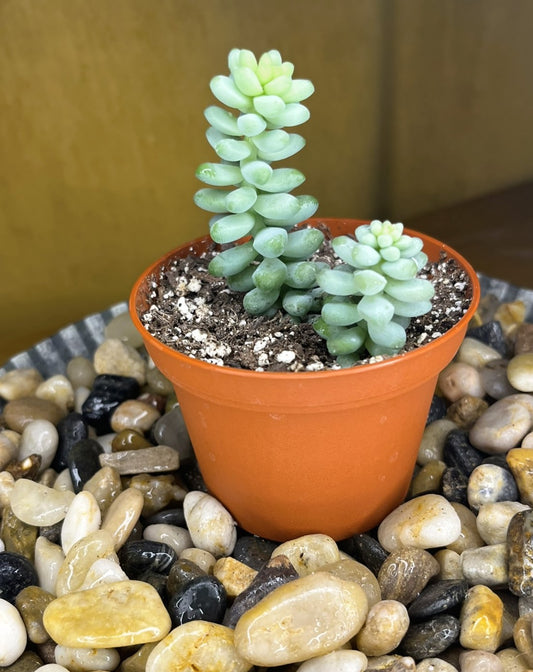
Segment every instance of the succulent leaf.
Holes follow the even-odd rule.
[[[249,142],[245,140],[238,140],[231,138],[221,139],[214,148],[218,156],[225,161],[236,162],[248,158],[252,153],[252,149]]]
[[[257,256],[257,252],[253,247],[252,241],[248,241],[240,245],[229,248],[216,255],[209,263],[209,272],[216,277],[224,277],[236,275],[248,267],[254,260]]]
[[[289,287],[297,289],[306,289],[312,287],[316,281],[316,267],[312,262],[306,261],[300,261],[296,262],[290,262],[286,264],[287,270],[287,277],[285,282]]]
[[[257,191],[252,187],[248,186],[244,186],[228,192],[225,198],[225,209],[231,213],[242,213],[252,208],[257,198]]]
[[[414,301],[426,301],[432,298],[434,294],[434,287],[430,281],[420,278],[414,278],[406,281],[402,281],[390,279],[386,282],[385,292],[392,297],[401,301],[411,302]]]
[[[353,327],[340,327],[332,336],[327,339],[327,347],[329,352],[334,355],[346,355],[359,351],[364,344],[366,336],[366,332],[359,326],[355,326]]]
[[[291,228],[313,216],[318,207],[318,201],[313,196],[305,195],[299,195],[295,197],[298,203],[298,209],[294,215],[281,221],[282,220],[266,220],[266,224],[276,224],[287,228]]]
[[[199,165],[196,171],[196,177],[204,183],[214,186],[230,186],[237,185],[242,182],[243,176],[239,167],[234,165],[211,163],[210,162]]]
[[[206,120],[207,118],[208,123],[221,133],[232,136],[238,136],[243,134],[238,125],[238,119],[231,113],[223,108],[214,105],[207,107],[204,113]]]
[[[241,165],[240,170],[244,179],[251,184],[259,188],[271,178],[273,170],[267,162],[259,160],[253,160],[251,161],[243,161]]]
[[[355,288],[355,292],[358,292],[364,295],[370,295],[377,294],[385,288],[387,281],[383,275],[375,271],[368,269],[354,271],[353,275]]]
[[[274,169],[269,179],[261,185],[261,189],[270,193],[289,192],[301,185],[305,180],[305,176],[299,170],[291,168],[281,168],[277,169]]]
[[[329,301],[323,304],[321,312],[321,316],[326,323],[333,326],[349,326],[361,321],[362,317],[359,311],[357,304],[352,302],[349,299],[345,301]]]
[[[236,123],[237,125],[237,135],[241,134],[250,138],[257,136],[265,130],[267,126],[265,119],[260,115],[256,113],[247,113],[239,116]]]
[[[339,296],[351,296],[358,293],[358,290],[355,277],[353,273],[332,269],[326,269],[317,272],[317,282],[322,289],[329,294]]]
[[[358,304],[358,309],[362,318],[368,322],[380,327],[384,327],[394,317],[394,306],[388,299],[381,294],[367,295],[362,297]]]
[[[255,223],[255,218],[250,214],[246,212],[244,213],[232,214],[224,216],[215,220],[210,229],[210,235],[214,242],[221,244],[231,243],[236,241],[250,233]]]
[[[214,213],[225,213],[227,209],[226,204],[226,197],[230,192],[224,190],[208,188],[204,188],[197,191],[194,196],[194,201],[197,206],[207,211]]]
[[[284,256],[293,259],[306,259],[319,249],[324,240],[324,234],[318,229],[309,227],[294,231],[289,233],[286,247],[284,251]]]
[[[235,108],[244,113],[253,111],[253,106],[252,99],[240,91],[233,80],[229,76],[218,75],[213,77],[210,83],[210,87],[213,94],[218,100],[229,107]]]
[[[232,69],[232,76],[236,85],[240,92],[241,92],[246,96],[252,97],[260,95],[263,93],[263,88],[256,74],[252,68],[247,66],[237,66]]]
[[[271,258],[278,257],[282,255],[287,244],[288,235],[285,229],[277,227],[266,227],[257,233],[254,238],[253,244],[256,251],[265,258]]]
[[[255,286],[253,289],[246,293],[243,299],[243,306],[247,312],[253,315],[258,315],[263,314],[277,302],[279,295],[279,289],[268,291],[264,291]]]
[[[297,134],[289,134],[289,141],[283,148],[276,151],[270,151],[258,150],[258,156],[259,158],[270,162],[283,160],[292,156],[302,149],[305,145],[305,139],[301,136]]]
[[[288,219],[294,215],[299,211],[299,203],[296,197],[285,193],[277,193],[273,194],[262,194],[258,196],[257,200],[253,207],[255,211],[267,219],[275,221]]]
[[[307,107],[299,103],[289,103],[278,113],[272,114],[268,116],[269,123],[279,126],[287,126],[292,127],[306,122],[310,117],[310,113]]]
[[[260,289],[267,292],[274,290],[279,290],[285,281],[287,273],[286,266],[282,261],[276,258],[264,258],[257,267],[252,276],[255,286]]]
[[[368,333],[373,342],[378,345],[384,347],[397,351],[401,349],[405,345],[406,339],[405,329],[400,325],[393,321],[391,321],[385,325],[375,325],[371,323],[367,323],[368,329]]]

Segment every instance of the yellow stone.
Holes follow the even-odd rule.
[[[96,530],[77,542],[71,547],[59,569],[55,589],[56,595],[60,596],[80,589],[90,568],[97,559],[104,558],[118,559],[114,551],[114,540],[110,532],[103,530]]]
[[[247,672],[252,668],[252,664],[244,659],[235,648],[233,630],[225,626],[200,620],[196,620],[184,624],[172,630],[169,635],[157,644],[149,656],[146,665],[146,672]]]
[[[246,589],[257,575],[257,571],[243,563],[231,557],[225,557],[219,559],[215,564],[213,568],[213,574],[223,585],[226,591],[227,597],[234,598]]]
[[[336,562],[340,559],[340,555],[338,547],[335,541],[327,535],[318,533],[305,535],[292,539],[281,544],[273,551],[271,558],[280,555],[286,555],[300,576],[304,576],[322,568],[325,565]]]
[[[521,501],[529,506],[533,506],[533,450],[529,448],[513,448],[506,454],[506,460],[515,480],[521,497]]]
[[[53,600],[44,611],[43,621],[46,629],[52,639],[61,646],[80,648],[111,648],[144,644],[150,642],[157,642],[167,635],[171,627],[170,617],[158,593],[151,585],[141,581],[127,581],[103,584],[87,590],[67,594]]]
[[[483,585],[474,585],[468,592],[462,607],[460,619],[461,623],[460,642],[461,646],[467,649],[482,650],[493,653],[500,646],[504,611],[503,603],[499,596],[489,588]]]
[[[365,592],[357,583],[340,579],[323,570],[294,580],[275,589],[242,615],[235,627],[235,646],[240,655],[254,665],[268,667],[300,662],[340,648],[359,632],[367,616],[368,604]]]
[[[341,559],[337,562],[326,565],[320,571],[325,571],[337,577],[346,581],[352,581],[358,584],[362,588],[366,595],[369,608],[381,600],[381,589],[378,580],[371,570],[361,563],[357,561],[350,556],[346,555],[341,552]]]

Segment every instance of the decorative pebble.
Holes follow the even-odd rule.
[[[116,669],[120,662],[120,655],[116,649],[104,648],[79,648],[65,647],[59,645],[55,647],[55,658],[61,669],[69,670],[72,672],[83,672],[87,670],[110,671]]]
[[[139,382],[135,377],[107,374],[103,374],[96,377],[89,395],[82,405],[82,414],[85,422],[94,428],[97,434],[105,434],[111,432],[110,420],[114,411],[123,401],[137,397],[140,390]]]
[[[41,526],[51,525],[64,519],[67,511],[74,497],[74,493],[66,491],[60,491],[40,484],[29,479],[21,478],[15,482],[11,493],[10,502],[14,513],[20,520],[30,525]]]
[[[33,551],[37,534],[37,527],[23,522],[14,514],[12,508],[8,505],[3,509],[0,531],[6,550],[22,555],[32,561],[34,553]]]
[[[223,585],[228,598],[233,599],[249,587],[256,576],[258,572],[248,566],[232,557],[225,557],[218,560],[213,568],[213,574]]]
[[[515,332],[514,337],[514,354],[516,355],[533,352],[533,324],[529,323],[521,323]]]
[[[4,431],[0,431],[0,472],[12,461],[16,458],[18,454],[19,442],[12,440],[10,434],[16,434],[10,430],[6,430]]]
[[[186,559],[178,559],[171,565],[167,578],[167,593],[171,595],[179,590],[193,579],[207,574],[198,565]]]
[[[118,554],[121,566],[130,578],[136,579],[149,569],[162,574],[168,575],[170,569],[177,560],[177,556],[174,550],[169,546],[163,543],[142,539],[144,540],[137,540],[129,541],[123,545]]]
[[[133,429],[144,433],[148,431],[156,420],[160,417],[160,413],[153,406],[138,400],[126,400],[119,405],[114,411],[110,421],[111,427],[114,432],[118,432],[127,429]]]
[[[416,666],[416,672],[457,672],[458,668],[442,659],[437,657],[431,657],[423,660],[419,662]]]
[[[509,591],[518,596],[533,597],[533,512],[530,508],[516,513],[509,523],[507,535],[509,582]]]
[[[436,552],[434,556],[439,563],[440,569],[438,577],[441,580],[462,580],[463,578],[460,555],[454,551],[446,548]]]
[[[37,398],[47,399],[55,403],[66,413],[73,409],[74,403],[74,390],[71,383],[67,377],[61,374],[57,374],[43,381],[37,388],[34,393]]]
[[[461,533],[456,541],[448,545],[448,548],[460,554],[467,549],[478,548],[484,545],[484,541],[479,534],[476,523],[476,517],[472,510],[462,504],[458,503],[452,502],[452,506],[461,520]]]
[[[0,667],[4,668],[13,664],[23,653],[25,649],[27,641],[26,629],[23,620],[15,606],[0,597]]]
[[[468,504],[467,490],[468,486],[468,477],[459,469],[455,467],[446,468],[443,473],[441,481],[441,491],[443,496],[451,503],[459,503],[464,505]]]
[[[22,433],[18,456],[18,460],[22,460],[33,454],[39,455],[41,459],[40,472],[44,471],[51,465],[58,446],[58,433],[55,425],[47,420],[34,420],[26,425]]]
[[[179,468],[180,460],[179,453],[171,447],[159,445],[135,450],[126,450],[109,454],[101,453],[99,457],[100,466],[109,466],[117,470],[120,475],[145,473],[143,472],[156,473],[173,471]]]
[[[10,371],[0,376],[0,397],[8,401],[10,401],[24,397],[31,397],[37,388],[43,381],[42,375],[34,368],[22,368]]]
[[[449,502],[442,495],[432,494],[427,494],[415,498],[402,504],[390,513],[380,524],[378,528],[378,538],[382,546],[389,551],[395,550],[404,546],[413,546],[419,548],[430,548],[444,546],[454,542],[459,536],[461,532],[461,523],[457,514]]]
[[[517,390],[524,392],[533,392],[533,352],[525,352],[516,355],[510,360],[507,369],[507,376],[510,384]]]
[[[467,394],[477,397],[482,397],[484,393],[478,368],[468,363],[457,361],[453,361],[439,374],[438,381],[438,388],[449,402],[454,402]]]
[[[470,430],[469,437],[472,444],[477,448],[487,453],[492,454],[504,453],[517,446],[530,429],[532,424],[532,417],[528,407],[533,400],[529,395],[515,394],[499,400],[492,404],[478,420]]]
[[[278,587],[242,615],[235,627],[235,647],[242,657],[253,665],[274,666],[303,661],[329,652],[340,647],[352,638],[362,627],[368,610],[366,597],[361,587],[354,583],[340,580],[326,572],[315,572]]]
[[[529,506],[517,501],[501,501],[499,502],[489,502],[480,506],[476,520],[476,525],[480,536],[487,545],[494,544],[505,543],[507,539],[507,535],[509,524],[513,516],[520,511],[528,510]]]
[[[134,450],[148,447],[152,445],[140,432],[134,429],[124,429],[114,434],[111,443],[111,452],[119,452],[125,450]]]
[[[320,569],[325,565],[336,562],[340,559],[339,550],[335,541],[327,535],[323,534],[308,534],[285,542],[281,544],[273,551],[272,556],[281,555],[285,555],[289,560],[300,576],[304,576]]]
[[[518,494],[516,481],[513,476],[508,470],[493,464],[482,464],[474,469],[469,478],[468,485],[467,494],[469,506],[475,511],[478,511],[481,505],[491,502],[506,501],[516,499]]]
[[[146,384],[149,390],[165,397],[171,397],[174,393],[172,383],[155,367],[151,367],[149,366],[146,373]]]
[[[105,327],[104,334],[105,339],[118,339],[133,348],[140,348],[143,344],[142,337],[140,333],[135,327],[127,310],[113,317]]]
[[[0,554],[0,599],[8,602],[14,604],[15,599],[19,592],[28,586],[38,584],[38,575],[32,563],[25,557],[17,553],[5,551]]]
[[[43,625],[43,614],[45,609],[54,598],[54,595],[37,586],[31,585],[21,590],[15,598],[15,605],[23,619],[29,640],[36,644],[42,644],[48,640],[49,636]]]
[[[170,630],[171,625],[169,615],[155,589],[144,582],[130,580],[108,584],[102,584],[87,590],[69,593],[57,598],[49,604],[44,613],[44,624],[52,639],[62,646],[100,649],[137,645],[162,639]]]
[[[362,672],[367,669],[367,659],[365,655],[359,651],[351,650],[339,650],[320,656],[316,657],[303,663],[297,668],[297,672]]]
[[[218,623],[222,621],[226,609],[227,595],[223,585],[215,576],[206,576],[195,577],[187,584],[178,589],[170,598],[167,603],[168,610],[174,627],[196,620],[200,620]]]
[[[322,566],[320,570],[326,571],[341,579],[346,580],[353,581],[362,587],[367,597],[368,605],[370,607],[381,600],[381,589],[378,580],[371,570],[363,564],[348,556],[341,554],[341,558],[339,561]]]
[[[193,449],[183,417],[180,406],[176,406],[156,420],[152,430],[153,439],[156,443],[173,447],[179,453],[181,461],[193,457]]]
[[[480,371],[481,381],[486,394],[492,398],[498,400],[517,392],[510,383],[507,377],[507,373],[508,359],[496,359],[487,363]]]
[[[89,438],[78,441],[71,449],[67,458],[67,463],[75,493],[80,492],[88,481],[95,475],[100,468],[100,464],[99,457],[103,450],[102,446],[94,439]]]
[[[80,387],[91,388],[96,377],[96,372],[93,363],[85,357],[78,356],[73,358],[68,362],[66,370],[66,375],[75,389]]]
[[[22,397],[8,402],[4,409],[3,416],[5,423],[8,428],[17,432],[22,433],[26,425],[35,420],[47,420],[56,426],[65,413],[58,405],[51,401],[34,397]]]
[[[461,555],[462,571],[465,578],[472,585],[476,585],[481,584],[486,586],[499,588],[507,585],[509,578],[507,563],[507,546],[505,542],[499,544],[489,545],[478,548],[466,549]]]
[[[467,336],[463,341],[459,349],[456,357],[456,361],[468,364],[478,369],[482,368],[487,362],[500,358],[501,354],[498,350],[490,346],[478,339]]]
[[[355,640],[357,649],[368,656],[379,656],[387,654],[396,649],[405,635],[410,625],[410,619],[405,605],[395,600],[382,600],[373,605],[369,610],[365,623],[356,636]]]
[[[61,596],[79,590],[85,579],[88,571],[95,561],[101,558],[111,558],[116,557],[114,553],[114,539],[107,530],[97,530],[76,542],[66,555],[57,575],[55,594]]]
[[[432,577],[438,574],[440,567],[437,561],[428,551],[414,547],[403,547],[391,552],[379,570],[378,580],[383,600],[395,600],[407,604],[417,597]]]
[[[103,516],[107,511],[111,504],[122,490],[122,485],[120,476],[116,470],[110,467],[102,467],[84,484],[83,489],[89,491],[95,497]]]
[[[460,629],[459,619],[451,615],[439,615],[433,617],[422,623],[414,623],[410,625],[406,634],[401,643],[401,647],[405,655],[409,656],[417,660],[438,656],[459,639]]]
[[[162,523],[145,526],[143,533],[143,538],[152,541],[158,541],[164,543],[173,548],[178,556],[187,548],[191,547],[192,541],[190,535],[187,529]]]
[[[472,446],[469,440],[467,431],[459,429],[452,429],[446,436],[443,449],[443,460],[448,466],[457,468],[466,475],[469,476],[476,467],[480,465],[486,455]]]
[[[110,533],[114,541],[114,547],[115,551],[121,548],[128,538],[140,517],[144,503],[144,499],[142,493],[135,488],[130,487],[122,491],[113,501],[110,505],[102,521],[101,529]]]
[[[78,540],[99,529],[101,521],[101,511],[95,498],[89,491],[82,491],[75,496],[71,503],[64,519],[61,531],[61,545],[65,554],[67,553]]]
[[[417,666],[414,659],[408,656],[403,656],[399,654],[389,654],[383,656],[373,657],[368,660],[367,670],[390,672],[415,672]]]
[[[146,382],[146,363],[137,350],[117,338],[112,338],[105,340],[96,350],[93,358],[93,362],[95,370],[99,375],[104,374],[129,377],[135,378],[141,386]]]
[[[68,456],[72,448],[78,441],[88,438],[88,426],[84,421],[82,415],[76,412],[71,412],[61,419],[57,425],[58,442],[57,449],[52,462],[52,467],[58,472],[64,470],[68,465]]]
[[[519,326],[524,322],[526,310],[524,302],[520,300],[514,300],[516,301],[500,303],[494,313],[494,319],[498,321],[501,325],[505,335],[508,335],[516,331]]]
[[[42,536],[38,536],[35,545],[35,556],[34,561],[35,567],[38,577],[38,583],[42,589],[52,594],[56,595],[56,589],[57,577],[60,569],[63,564],[65,557],[61,547]]]
[[[443,473],[446,469],[446,463],[441,460],[431,460],[424,465],[412,479],[409,492],[412,498],[422,494],[433,492],[437,492],[440,488]]]
[[[94,587],[103,583],[113,583],[119,581],[125,581],[129,578],[115,559],[107,558],[101,558],[94,561],[87,572],[83,581],[79,589],[84,590]]]
[[[533,506],[533,453],[530,448],[517,448],[509,451],[506,456],[507,462],[517,485],[520,495],[521,501],[530,506]]]
[[[468,329],[467,336],[475,339],[489,346],[500,353],[501,356],[505,356],[507,352],[508,348],[501,324],[496,320],[489,320],[479,326]]]
[[[513,641],[517,649],[524,657],[525,662],[527,662],[529,666],[533,665],[533,637],[532,632],[533,614],[527,614],[518,618],[515,623],[513,629]]]
[[[488,402],[479,397],[469,395],[465,395],[449,406],[447,413],[447,417],[455,423],[460,429],[470,429],[488,407]]]
[[[417,463],[421,465],[425,465],[430,461],[443,459],[443,453],[445,440],[449,432],[457,428],[456,424],[447,418],[443,418],[433,422],[426,426],[421,441],[418,452]]]
[[[224,618],[223,625],[234,628],[240,617],[248,610],[256,605],[259,601],[278,587],[299,578],[298,573],[285,555],[277,555],[266,563],[257,573],[248,586],[235,596]]]
[[[388,551],[386,551],[376,538],[368,534],[357,534],[350,538],[345,545],[345,549],[349,554],[369,568],[376,577],[382,565],[388,555]]]
[[[189,560],[197,565],[206,573],[211,573],[217,560],[213,554],[206,550],[194,547],[190,548],[185,550],[180,554],[179,558]]]
[[[495,654],[484,651],[466,651],[461,653],[459,658],[461,667],[461,672],[505,672],[504,666],[500,660]]]
[[[132,476],[128,481],[128,486],[138,489],[143,495],[144,503],[142,512],[146,525],[163,523],[185,528],[185,518],[183,508],[166,508],[169,504],[183,502],[187,491],[176,482],[174,475],[170,474],[157,475],[144,473]]]
[[[461,611],[461,623],[460,642],[461,646],[467,649],[482,650],[494,653],[500,645],[503,622],[503,603],[499,596],[488,587],[481,585],[475,585],[468,590]]]
[[[468,582],[462,579],[451,579],[437,581],[426,586],[419,596],[412,601],[408,608],[408,614],[411,619],[417,621],[429,618],[438,614],[449,611],[461,605],[466,595],[468,588]]]
[[[249,672],[252,667],[251,663],[244,659],[236,649],[234,642],[234,631],[227,627],[219,624],[202,621],[191,621],[174,629],[154,647],[146,662],[146,672],[173,672],[179,670],[193,670],[197,672],[210,672],[214,669],[212,661],[216,661],[216,672]]]
[[[236,530],[236,524],[231,515],[220,502],[210,495],[200,491],[190,491],[185,497],[183,504],[186,523],[192,539],[195,546],[211,553],[216,557],[231,555],[236,542],[237,535]]]
[[[434,394],[431,401],[430,407],[426,421],[426,425],[428,425],[439,419],[444,418],[446,415],[447,404],[443,397],[437,394]]]

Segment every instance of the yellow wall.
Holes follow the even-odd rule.
[[[531,73],[533,2],[526,0],[307,0],[0,0],[0,362],[67,324],[127,298],[132,283],[145,266],[172,247],[205,231],[208,216],[192,204],[197,164],[215,158],[204,137],[206,123],[201,111],[213,101],[207,85],[213,75],[225,72],[227,52],[235,46],[261,52],[274,47],[296,64],[296,76],[312,79],[318,91],[308,102],[313,118],[301,129],[309,145],[293,162],[308,175],[305,191],[319,197],[321,216],[389,217],[399,219],[533,177],[533,135],[530,131],[533,90]]]

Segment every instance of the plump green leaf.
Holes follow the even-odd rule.
[[[253,209],[267,219],[275,221],[287,219],[295,215],[298,211],[300,206],[296,197],[290,194],[282,193],[274,194],[259,194]]]
[[[247,66],[240,66],[232,68],[232,76],[237,87],[245,96],[258,96],[263,94],[263,88],[256,74],[252,68]]]
[[[246,311],[251,314],[256,315],[262,314],[267,312],[269,308],[275,304],[279,296],[279,289],[268,291],[264,291],[256,287],[255,288],[246,293],[243,298],[243,305]]]
[[[255,223],[255,218],[250,213],[240,213],[227,215],[217,219],[212,224],[210,230],[210,235],[214,242],[221,244],[231,243],[236,241],[250,233]]]
[[[288,290],[283,297],[282,304],[285,311],[291,316],[301,318],[308,314],[312,308],[314,303],[314,298],[312,294],[308,292],[295,290]]]
[[[380,292],[384,289],[387,282],[386,278],[381,274],[369,269],[354,271],[354,281],[356,288],[356,292],[366,295],[378,294]]]
[[[228,186],[237,185],[244,179],[240,167],[226,164],[221,164],[208,162],[200,165],[196,171],[196,177],[204,183],[214,186]]]
[[[417,317],[425,314],[431,310],[432,304],[430,300],[416,301],[406,302],[397,300],[390,295],[389,300],[394,308],[395,315],[411,318],[412,317]]]
[[[227,195],[232,192],[220,189],[204,188],[197,191],[194,196],[194,201],[197,206],[209,212],[216,213],[223,213],[227,212],[226,199]]]
[[[348,326],[358,323],[362,318],[358,309],[357,304],[349,301],[328,301],[322,306],[321,315],[324,321],[328,324],[334,326]]]
[[[405,281],[389,279],[385,288],[386,293],[396,299],[406,302],[411,302],[426,301],[432,298],[434,294],[434,288],[431,282],[425,279],[419,278],[415,278]]]
[[[273,170],[271,177],[266,182],[262,184],[261,189],[270,193],[289,192],[301,185],[305,180],[304,174],[298,170],[293,168],[279,168]]]
[[[380,325],[375,326],[371,323],[367,323],[369,336],[375,344],[397,351],[402,348],[406,341],[406,334],[404,328],[395,322],[391,321],[384,326]]]
[[[287,263],[287,277],[284,284],[296,289],[306,289],[312,287],[316,282],[316,271],[315,264],[307,261],[300,261]]]
[[[254,288],[255,284],[253,280],[253,274],[255,270],[255,265],[249,265],[238,273],[227,277],[227,283],[229,288],[238,292],[247,292]]]
[[[265,227],[255,235],[253,244],[257,252],[266,258],[275,258],[282,255],[287,243],[288,235],[285,229],[278,227]]]
[[[334,355],[345,355],[356,352],[363,346],[366,336],[365,330],[359,326],[352,327],[340,327],[336,333],[335,333],[327,339],[327,347],[329,352]]]
[[[332,269],[326,269],[317,272],[317,281],[320,287],[326,292],[332,295],[341,296],[350,296],[358,293],[357,287],[353,273]]]
[[[216,277],[227,277],[232,276],[241,272],[245,269],[254,261],[257,256],[257,252],[253,247],[252,240],[247,242],[227,249],[217,254],[209,263],[209,272]]]
[[[256,190],[250,186],[244,186],[228,192],[225,198],[225,205],[228,212],[235,213],[240,213],[248,211],[255,203],[257,196]]]
[[[396,280],[407,280],[415,277],[418,271],[418,267],[416,263],[413,259],[399,258],[398,260],[390,262],[383,262],[381,265],[381,270],[388,276]]]
[[[240,161],[248,157],[252,154],[252,148],[249,142],[245,140],[238,140],[231,138],[222,139],[215,145],[215,151],[220,158],[226,161],[235,162]]]
[[[264,161],[256,160],[251,161],[243,161],[240,170],[244,179],[251,184],[259,188],[270,179],[273,170],[269,164]]]
[[[324,234],[318,229],[311,227],[307,227],[289,233],[287,243],[284,253],[285,258],[304,260],[309,257],[320,248],[324,240]]]
[[[292,82],[291,78],[286,75],[282,74],[272,79],[264,85],[264,93],[268,95],[274,95],[282,97],[284,99],[285,94],[290,90]]]
[[[284,149],[290,143],[290,136],[286,131],[279,129],[275,130],[267,131],[255,136],[252,140],[257,149],[263,152],[278,152]]]
[[[400,240],[397,244],[401,252],[401,257],[405,258],[412,257],[416,255],[422,250],[423,246],[423,242],[420,238],[416,237],[402,236]],[[405,240],[407,237],[407,241]]]
[[[238,127],[238,121],[236,117],[228,111],[223,108],[214,105],[209,107],[203,112],[207,120],[215,129],[224,134],[232,136],[238,136],[243,134]]]
[[[282,97],[286,103],[297,103],[311,96],[314,91],[314,86],[310,80],[302,79],[293,79],[291,82],[291,87],[282,96]]]
[[[237,120],[237,127],[240,134],[249,137],[253,137],[263,132],[266,128],[267,124],[264,118],[256,113],[247,113],[239,116]]]
[[[296,225],[310,218],[316,211],[318,207],[318,201],[313,196],[305,195],[299,195],[295,197],[298,203],[298,209],[294,215],[283,220],[273,220],[265,219],[267,225],[272,224],[276,224],[285,228],[291,229]]]
[[[307,107],[299,103],[289,103],[279,113],[270,115],[268,119],[269,122],[277,126],[290,127],[305,123],[310,117],[310,113]]]
[[[284,282],[287,274],[286,267],[282,261],[276,258],[264,258],[257,267],[253,274],[254,285],[264,291],[269,291],[280,288]]]
[[[259,158],[270,162],[283,160],[292,156],[302,149],[305,145],[305,139],[301,136],[297,134],[289,134],[290,140],[284,148],[276,152],[271,152],[258,150],[258,156]]]
[[[235,108],[244,113],[253,111],[252,99],[240,91],[233,80],[229,76],[218,75],[213,77],[210,83],[210,87],[213,94],[218,100],[229,107]]]
[[[382,293],[374,295],[367,295],[362,297],[358,304],[358,309],[362,318],[376,326],[384,327],[394,317],[394,306]]]
[[[276,95],[261,95],[263,96],[258,96],[253,99],[253,106],[256,112],[257,112],[266,119],[269,120],[271,116],[281,113],[285,107],[285,103],[282,98]]]

